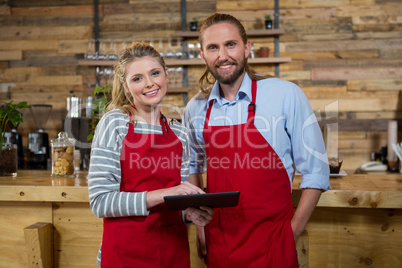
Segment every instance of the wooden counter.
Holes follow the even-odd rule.
[[[343,207],[366,208],[402,208],[402,174],[372,173],[370,174],[351,174],[347,176],[333,177],[330,179],[332,190],[324,193],[321,198],[317,206],[320,207]],[[74,177],[52,177],[50,171],[31,171],[21,170],[16,177],[0,177],[0,201],[35,201],[58,202],[88,202],[88,182],[86,178],[87,172],[80,172]],[[301,192],[299,189],[300,183],[300,176],[296,176],[293,183],[293,191],[294,201],[297,205]]]
[[[87,172],[79,172],[73,177],[52,177],[50,171],[35,171],[20,170],[16,177],[0,177],[0,201],[35,201],[58,202],[89,202],[88,193],[88,189]]]
[[[343,177],[331,178],[331,185],[333,189],[323,194],[302,238],[298,244],[299,254],[302,260],[301,267],[358,267],[362,266],[379,267],[402,267],[402,185],[402,176],[398,174],[354,174]],[[48,222],[54,226],[54,252],[53,257],[54,267],[96,267],[95,260],[102,234],[102,220],[95,217],[89,208],[86,172],[81,172],[75,177],[51,177],[49,171],[18,171],[17,177],[0,177],[0,227],[0,267],[29,267],[23,229],[37,222]],[[296,175],[293,186],[293,203],[297,206],[301,192],[298,188],[300,184],[300,177]],[[198,261],[192,258],[192,267],[203,267]],[[193,232],[189,239],[194,239]]]

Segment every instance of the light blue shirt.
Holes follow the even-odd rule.
[[[296,168],[302,175],[301,188],[312,188],[326,190],[331,189],[329,182],[329,166],[322,135],[314,113],[307,98],[302,90],[296,84],[276,78],[269,78],[257,81],[256,111],[254,123],[257,129],[273,149],[282,161],[292,184]],[[219,82],[215,83],[209,96],[199,93],[189,101],[183,115],[183,123],[190,131],[191,150],[190,167],[190,174],[203,173],[206,159],[205,145],[203,137],[203,131],[206,113],[210,100],[215,99],[210,117],[209,125],[220,126],[242,124],[247,122],[248,106],[252,99],[251,89],[252,81],[246,73],[236,98],[230,102],[219,95]]]

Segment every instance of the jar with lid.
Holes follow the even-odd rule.
[[[60,132],[57,139],[51,140],[52,164],[52,176],[70,176],[74,175],[75,170],[74,165],[74,153],[75,139],[69,138],[67,132]]]

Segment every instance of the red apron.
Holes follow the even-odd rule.
[[[177,267],[190,268],[189,249],[186,225],[183,224],[181,211],[168,211],[164,203],[151,209],[149,216],[138,216],[115,218],[104,218],[101,262],[101,266],[114,268],[121,267],[147,267],[151,268],[160,267]],[[133,124],[129,124],[129,130],[123,142],[122,152],[120,157],[121,169],[121,192],[137,192],[150,191],[175,186],[181,184],[181,174],[182,144],[161,114],[161,124],[164,135],[154,134],[144,134],[134,133]]]
[[[254,124],[256,93],[256,81],[252,81],[252,101],[249,106],[247,123],[238,125],[222,126],[208,126],[209,119],[214,100],[210,101],[206,116],[203,135],[208,158],[207,165],[207,191],[211,193],[215,192],[240,191],[240,198],[238,207],[216,209],[212,220],[206,227],[206,238],[208,250],[208,267],[257,267],[277,267],[282,268],[297,267],[297,261],[295,244],[290,222],[294,212],[292,203],[289,177],[280,158],[256,128]]]

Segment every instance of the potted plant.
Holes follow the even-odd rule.
[[[270,15],[266,15],[265,18],[265,28],[268,29],[272,29],[272,21]]]
[[[190,22],[190,31],[197,31],[197,26],[198,22],[197,18],[193,18],[193,21]]]
[[[13,100],[9,102],[3,102],[3,105],[0,106],[0,176],[12,175],[16,175],[18,165],[17,160],[17,146],[13,144],[9,144],[4,142],[5,135],[7,126],[10,121],[16,128],[19,123],[23,121],[20,111],[17,109],[29,108],[27,102],[21,102],[17,104],[13,104]]]

